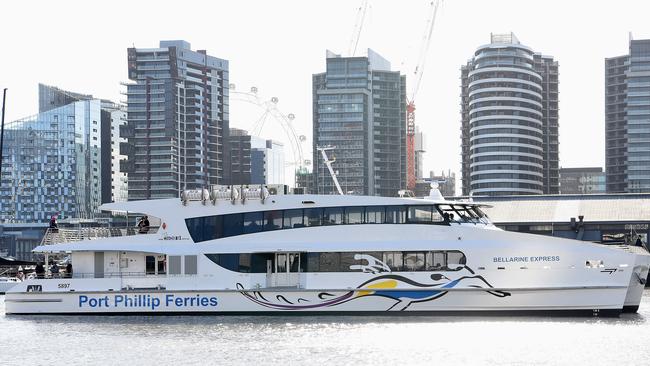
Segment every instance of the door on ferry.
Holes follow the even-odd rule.
[[[289,286],[293,287],[299,285],[300,277],[299,278],[300,268],[300,253],[275,253],[274,270],[274,286]]]

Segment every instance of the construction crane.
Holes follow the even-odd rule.
[[[406,113],[407,131],[407,189],[414,190],[416,185],[415,158],[415,98],[419,89],[423,74],[426,60],[431,40],[436,17],[441,0],[434,0],[430,2],[429,15],[420,48],[420,52],[414,72],[413,77],[413,87],[411,95],[407,97]]]
[[[360,36],[363,26],[368,6],[368,0],[362,0],[361,4],[357,11],[356,19],[354,28],[350,43],[348,50],[348,54],[353,57],[355,55]]]

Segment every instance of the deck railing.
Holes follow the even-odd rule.
[[[101,238],[140,235],[152,234],[158,232],[158,227],[150,227],[146,234],[142,233],[139,233],[139,229],[135,227],[120,228],[114,227],[85,227],[74,229],[62,228],[48,228],[42,238],[41,245],[47,245],[72,242],[76,242],[84,240],[89,240]]]

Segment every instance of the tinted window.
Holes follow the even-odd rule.
[[[340,271],[345,272],[353,271],[350,267],[356,264],[357,264],[361,263],[359,261],[354,259],[354,257],[355,253],[350,253],[344,252],[346,253],[341,253],[340,258]]]
[[[344,223],[343,218],[343,208],[336,207],[334,208],[325,208],[324,211],[323,221],[323,225],[339,225]]]
[[[323,210],[320,208],[311,208],[307,209],[304,209],[304,221],[306,226],[320,226],[321,224],[322,218],[322,214]]]
[[[366,208],[366,223],[375,223],[380,224],[384,223],[385,219],[385,207],[383,206],[369,206],[367,207]]]
[[[430,223],[432,219],[432,206],[409,206],[408,211],[408,223]]]
[[[364,208],[362,207],[347,207],[346,209],[345,207],[346,219],[346,223],[349,224],[359,224],[364,222]]]
[[[395,224],[404,223],[406,219],[406,208],[398,206],[388,206],[386,209],[385,223]]]
[[[387,265],[389,266],[392,271],[401,271],[403,266],[403,260],[402,253],[400,252],[384,252],[383,255],[383,262]]]
[[[421,271],[425,269],[425,252],[405,252],[404,255],[404,264],[405,270],[410,271]]]
[[[243,234],[243,214],[232,214],[223,216],[223,229],[224,237],[239,235]]]
[[[279,229],[282,227],[282,222],[283,218],[282,211],[279,210],[275,211],[268,211],[264,212],[264,230],[269,231]]]
[[[243,234],[249,233],[253,233],[262,231],[263,225],[262,219],[263,219],[263,212],[252,212],[244,214],[243,225]]]
[[[295,228],[304,227],[303,222],[303,214],[302,209],[293,209],[291,210],[285,210],[284,212],[283,227],[286,229],[291,228]]]
[[[320,255],[319,266],[320,272],[339,272],[339,253],[321,253]]]
[[[457,267],[463,266],[466,264],[466,260],[464,254],[460,252],[456,251],[450,251],[448,252],[447,253],[447,267],[451,270],[455,270],[459,268]]]

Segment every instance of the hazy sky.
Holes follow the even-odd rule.
[[[230,60],[230,79],[240,91],[256,85],[264,98],[278,97],[281,112],[296,114],[295,129],[309,138],[304,148],[308,154],[311,150],[311,75],[325,70],[325,49],[346,54],[361,0],[293,1],[34,1],[4,1],[0,15],[2,47],[0,62],[0,88],[9,87],[6,121],[37,113],[37,84],[41,82],[74,91],[114,100],[125,100],[120,83],[127,81],[126,47],[157,47],[160,39],[186,39],[196,49],[207,49],[209,54]],[[416,122],[426,135],[425,171],[460,170],[460,68],[479,46],[489,43],[490,33],[514,32],[522,43],[541,53],[554,56],[560,65],[560,163],[563,167],[604,166],[604,58],[627,53],[629,32],[637,39],[650,37],[650,1],[527,1],[445,0],[439,12],[421,86],[416,98]],[[359,43],[359,49],[372,48],[390,61],[394,70],[400,70],[411,79],[426,23],[428,1],[399,1],[371,0]],[[231,126],[249,128],[264,113],[262,109],[234,100],[231,109]],[[262,133],[277,138],[271,121]]]

